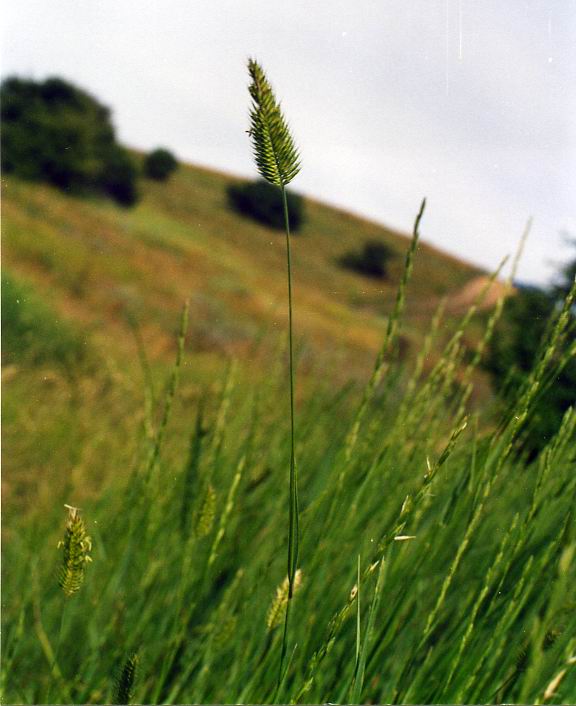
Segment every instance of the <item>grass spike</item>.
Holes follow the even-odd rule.
[[[269,631],[273,630],[281,624],[286,608],[288,598],[289,582],[287,576],[276,590],[276,594],[268,610],[266,618],[266,624]],[[302,573],[300,569],[296,572],[294,584],[294,591],[297,591],[301,584],[302,578]]]
[[[418,245],[420,234],[420,224],[426,205],[426,197],[422,201],[414,223],[411,243],[407,251],[402,279],[397,294],[394,309],[388,320],[384,341],[378,353],[370,379],[364,390],[364,394],[346,441],[345,452],[345,457],[347,461],[351,458],[358,439],[360,429],[369,404],[383,376],[386,366],[386,358],[398,332],[404,308],[407,286],[412,273],[414,256]],[[338,479],[338,487],[342,482],[342,478]]]
[[[350,692],[355,695],[359,672],[362,640],[361,627],[361,557],[359,553],[357,560],[357,582],[352,591],[354,593],[356,601],[356,628],[355,651],[355,656],[353,677]]]
[[[284,187],[290,183],[300,170],[300,161],[298,152],[272,89],[261,66],[251,58],[248,63],[248,68],[252,82],[249,89],[253,102],[250,112],[250,127],[249,134],[252,138],[255,161],[262,178],[279,187]]]
[[[133,694],[133,690],[136,678],[137,670],[139,659],[137,653],[132,653],[123,666],[117,683],[115,703],[118,704],[125,705],[130,704]]]
[[[249,132],[253,142],[255,162],[261,175],[269,182],[279,187],[281,192],[285,225],[287,261],[289,365],[290,413],[290,460],[289,483],[289,522],[287,568],[288,582],[288,594],[280,659],[278,689],[282,680],[283,666],[286,655],[290,608],[290,602],[293,596],[298,562],[299,538],[299,512],[297,474],[295,455],[294,372],[293,337],[293,321],[290,225],[286,191],[286,187],[300,171],[300,162],[298,152],[274,94],[261,66],[251,58],[247,64],[252,83],[248,86],[253,103],[250,113],[251,126]]]
[[[352,696],[352,703],[361,703],[362,691],[364,682],[364,678],[368,656],[368,650],[372,641],[377,613],[380,602],[387,564],[384,555],[378,563],[378,573],[373,595],[369,610],[367,624],[358,663]]]
[[[180,320],[176,359],[169,381],[163,412],[153,445],[151,449],[145,472],[145,479],[149,482],[160,456],[161,449],[166,429],[168,425],[179,380],[181,367],[189,321],[189,313],[190,301],[186,300],[182,309]]]
[[[214,522],[216,507],[216,492],[213,486],[209,483],[206,489],[203,501],[198,513],[196,520],[195,532],[196,536],[201,537],[207,536],[211,532]]]
[[[208,432],[204,427],[203,422],[203,402],[201,398],[198,408],[196,419],[195,428],[190,441],[188,458],[183,475],[183,482],[180,515],[180,528],[182,535],[186,536],[190,523],[190,517],[192,509],[194,496],[197,491],[200,461],[204,448],[204,438]]]
[[[208,567],[212,566],[216,560],[218,553],[218,548],[222,541],[225,535],[227,525],[234,506],[236,494],[245,469],[246,461],[246,455],[244,454],[239,461],[229,489],[224,510],[221,516],[218,530],[214,539],[212,545],[208,561]]]
[[[90,552],[92,547],[91,540],[86,531],[85,525],[79,513],[79,509],[69,505],[65,505],[68,511],[68,518],[66,526],[64,539],[59,542],[58,547],[63,549],[63,558],[59,578],[59,584],[66,596],[70,597],[79,590],[84,580],[85,570],[87,563],[91,562]]]

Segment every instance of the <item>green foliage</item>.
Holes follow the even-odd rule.
[[[551,288],[551,294],[563,300],[569,293],[576,279],[576,257],[563,267],[558,274],[557,281]],[[569,239],[568,242],[574,247],[576,247],[576,239]]]
[[[86,359],[86,349],[85,340],[69,325],[64,321],[31,289],[12,277],[8,272],[4,271],[2,277],[2,355],[5,363],[35,365],[46,363],[55,363],[65,369],[77,369]]]
[[[252,139],[256,164],[261,175],[265,180],[280,187],[286,187],[300,171],[300,162],[299,155],[290,132],[271,87],[260,65],[255,60],[249,60],[248,68],[252,82],[249,88],[253,103],[250,113],[251,126],[249,133]]]
[[[25,179],[44,181],[72,194],[105,193],[122,205],[129,206],[137,201],[136,179],[137,173],[129,155],[116,141],[109,110],[85,91],[59,78],[50,78],[40,82],[12,77],[3,81],[1,88],[2,112],[2,169]]]
[[[535,287],[528,289],[519,289],[516,294],[508,298],[504,306],[503,319],[497,330],[497,334],[491,344],[490,353],[487,360],[487,365],[497,378],[500,386],[504,385],[502,391],[506,394],[514,394],[518,385],[533,366],[551,317],[554,313],[555,303],[548,293]]]
[[[513,404],[528,375],[535,365],[542,350],[550,325],[557,317],[564,298],[568,295],[576,261],[567,266],[559,283],[547,290],[535,288],[521,288],[505,302],[502,319],[498,325],[485,359],[485,366],[492,376],[495,389],[501,399],[509,404]],[[568,330],[556,355],[565,361],[554,378],[543,381],[543,388],[532,411],[531,418],[521,446],[533,455],[543,449],[559,428],[565,413],[576,402],[576,357],[569,350],[576,332],[576,317],[573,311],[568,314]]]
[[[387,268],[389,261],[395,257],[395,251],[383,242],[371,240],[366,242],[360,252],[355,251],[345,254],[340,260],[340,264],[344,267],[363,275],[380,279],[386,278],[387,274]]]
[[[282,196],[278,188],[263,180],[259,180],[252,182],[230,185],[227,191],[230,205],[239,213],[265,225],[280,230],[284,229],[284,217]],[[305,221],[304,200],[300,195],[287,191],[287,198],[291,232],[298,232]]]
[[[147,155],[144,162],[144,172],[146,176],[152,179],[160,181],[167,181],[170,176],[178,168],[178,163],[172,152],[162,148],[157,148]]]
[[[111,150],[103,166],[100,183],[104,192],[121,205],[128,207],[132,206],[137,202],[139,197],[137,187],[137,169],[132,159],[126,150],[119,147]]]

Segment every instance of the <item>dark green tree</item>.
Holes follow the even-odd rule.
[[[379,279],[385,278],[389,272],[387,270],[389,261],[394,258],[395,254],[394,250],[384,243],[377,241],[367,241],[363,246],[362,250],[346,253],[339,261],[342,266],[363,275]]]
[[[238,184],[231,184],[228,188],[228,196],[231,207],[242,215],[253,219],[263,224],[279,230],[284,229],[284,218],[282,198],[277,187],[263,180],[257,180],[253,182]],[[303,198],[299,195],[287,191],[287,199],[291,232],[294,233],[300,229],[305,219]]]
[[[160,181],[166,181],[170,176],[178,167],[178,163],[175,157],[170,151],[163,148],[159,148],[154,150],[146,156],[144,163],[144,171],[146,176],[152,179]]]
[[[545,289],[527,287],[521,288],[505,302],[503,314],[494,334],[485,359],[485,367],[491,373],[494,390],[504,403],[513,404],[527,376],[533,368],[545,342],[546,334],[552,321],[556,317],[561,306],[572,285],[576,271],[576,259],[562,269],[557,284]],[[543,387],[527,425],[522,447],[534,456],[544,447],[559,428],[563,415],[570,406],[576,405],[576,359],[569,357],[569,347],[576,333],[576,316],[573,310],[567,336],[558,354],[566,363],[554,379],[542,381]]]
[[[42,82],[11,77],[1,84],[2,152],[2,169],[25,179],[45,181],[71,194],[104,193],[124,205],[131,205],[137,201],[137,172],[127,151],[117,143],[109,109],[83,90],[59,78],[49,78]]]

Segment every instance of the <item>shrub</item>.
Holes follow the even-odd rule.
[[[228,188],[228,196],[231,207],[243,216],[249,217],[259,222],[276,229],[284,229],[284,215],[281,195],[279,189],[273,185],[263,180],[258,180],[253,182],[238,184],[231,184]],[[297,232],[303,224],[305,219],[303,198],[297,194],[287,192],[287,197],[291,232]]]
[[[152,179],[160,181],[166,181],[170,176],[178,167],[178,163],[174,155],[169,151],[162,148],[154,149],[145,159],[144,164],[144,171],[146,176]]]
[[[101,193],[109,195],[123,205],[131,205],[137,200],[136,183],[136,171],[127,152],[116,141],[109,110],[90,95],[77,87],[59,78],[50,78],[42,82],[9,77],[3,82],[0,90],[2,105],[2,167],[5,171],[26,179],[45,181],[65,191],[76,194]]]
[[[104,188],[107,194],[121,205],[126,206],[132,206],[138,201],[137,178],[137,169],[129,155],[122,147],[111,151],[103,173],[103,182]]]
[[[551,321],[555,318],[570,287],[570,277],[576,266],[575,260],[562,272],[565,276],[561,284],[549,289],[541,289],[534,287],[523,287],[506,300],[501,320],[497,326],[483,365],[491,373],[495,392],[506,404],[513,404],[529,373],[536,364]],[[533,457],[545,446],[558,430],[565,412],[576,401],[576,360],[570,356],[570,337],[560,347],[558,355],[565,357],[567,362],[558,372],[554,380],[545,381],[535,404],[522,446]],[[573,336],[576,331],[576,317],[573,312],[570,317],[569,328]]]
[[[377,278],[385,278],[387,275],[387,266],[389,262],[395,255],[394,251],[387,245],[379,241],[367,241],[360,252],[350,252],[344,255],[340,260],[340,264],[344,267],[366,276]]]

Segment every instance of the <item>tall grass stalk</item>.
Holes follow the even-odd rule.
[[[251,124],[250,133],[253,143],[255,160],[261,175],[270,183],[279,187],[282,199],[286,241],[288,299],[289,390],[290,406],[290,456],[289,479],[289,518],[287,571],[289,584],[279,670],[278,689],[282,681],[284,660],[286,656],[290,609],[298,563],[299,543],[299,517],[297,472],[295,450],[294,377],[292,274],[290,232],[290,227],[286,187],[300,171],[300,159],[291,134],[269,83],[260,65],[251,59],[248,64],[251,82],[249,89],[253,102],[250,114]]]
[[[155,469],[160,453],[166,430],[171,414],[174,400],[178,384],[189,320],[189,301],[186,301],[181,313],[177,347],[176,360],[170,377],[162,415],[150,452],[145,471],[145,480],[149,481]]]

